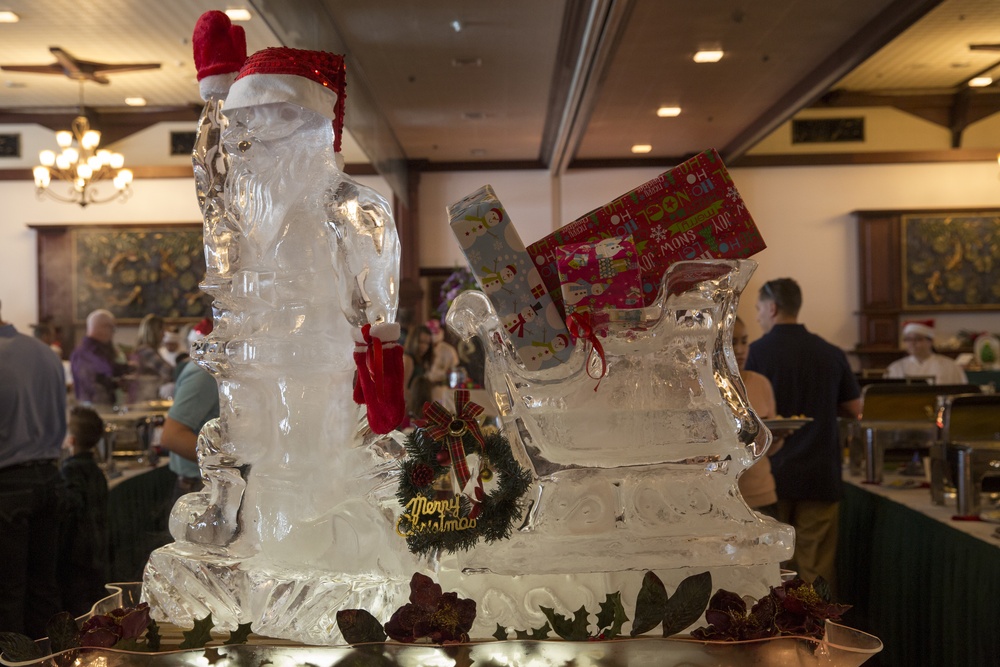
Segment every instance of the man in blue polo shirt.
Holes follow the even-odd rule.
[[[0,632],[18,632],[36,639],[45,636],[46,622],[61,609],[57,577],[57,558],[59,539],[58,491],[60,478],[57,462],[66,433],[66,387],[63,366],[57,354],[41,340],[17,332],[14,325],[0,320],[0,561],[4,570],[0,574]]]
[[[169,468],[178,475],[174,500],[185,494],[201,490],[203,483],[197,459],[197,438],[202,427],[210,420],[220,416],[220,406],[217,382],[211,374],[196,363],[188,362],[176,380],[174,399],[164,422],[160,444],[170,451]],[[204,337],[206,332],[196,328],[189,337],[190,344]]]
[[[758,322],[765,334],[750,345],[745,368],[765,375],[773,384],[778,414],[785,417],[804,415],[814,420],[786,438],[783,447],[770,459],[778,497],[778,519],[793,526],[796,532],[795,548],[790,567],[808,582],[820,576],[834,586],[839,504],[842,494],[841,466],[842,460],[838,416],[856,418],[861,409],[860,388],[843,351],[809,331],[797,321],[802,302],[801,288],[792,278],[781,278],[767,282],[760,290],[756,306]]]

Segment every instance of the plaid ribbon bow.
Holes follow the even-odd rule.
[[[471,401],[469,390],[455,390],[456,413],[454,415],[438,402],[424,404],[424,416],[428,423],[425,429],[426,433],[436,441],[443,441],[448,449],[454,471],[458,479],[460,488],[464,489],[471,477],[462,440],[464,435],[471,434],[483,451],[486,443],[479,427],[477,419],[484,411],[483,407]]]

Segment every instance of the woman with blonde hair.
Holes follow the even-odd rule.
[[[134,369],[128,380],[128,401],[134,403],[160,400],[160,387],[172,381],[173,368],[158,352],[164,334],[165,326],[163,318],[154,314],[148,314],[139,322],[137,344],[129,356],[129,363]]]

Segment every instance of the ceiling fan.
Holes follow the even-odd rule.
[[[15,72],[49,74],[61,74],[72,80],[81,81],[91,81],[101,84],[108,84],[109,80],[104,74],[112,73],[156,69],[161,67],[161,63],[135,63],[113,64],[82,60],[76,58],[60,47],[49,47],[50,52],[56,57],[56,62],[46,65],[0,65],[0,69]]]

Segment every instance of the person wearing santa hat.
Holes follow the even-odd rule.
[[[908,321],[902,327],[902,342],[909,355],[893,362],[887,367],[886,374],[887,378],[934,377],[934,384],[967,384],[968,380],[964,371],[953,359],[935,352],[933,346],[935,332],[933,319]]]

